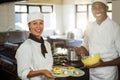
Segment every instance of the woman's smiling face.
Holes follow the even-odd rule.
[[[44,21],[40,19],[39,19],[32,21],[28,24],[30,32],[35,36],[38,38],[40,38],[41,35],[43,31],[44,27]]]

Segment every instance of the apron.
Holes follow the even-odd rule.
[[[117,66],[109,66],[111,67],[107,67],[95,68],[91,68],[90,71],[90,80],[118,80],[118,71]]]

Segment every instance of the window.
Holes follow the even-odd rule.
[[[94,18],[91,10],[91,5],[89,4],[79,4],[77,5],[76,6],[76,28],[78,28],[82,30],[84,33],[84,31],[86,28],[88,21],[92,21],[96,19]],[[108,3],[109,9],[107,13],[110,18],[112,18],[112,3]]]
[[[25,5],[15,5],[15,26],[16,30],[27,30],[29,29],[25,26],[27,26],[26,22],[27,24],[27,6]]]
[[[54,29],[55,28],[55,15],[53,13],[53,5],[20,5],[16,4],[15,7],[15,24],[16,30],[24,30],[28,31],[29,30],[27,24],[27,17],[28,13],[35,12],[39,12],[43,14],[44,16],[45,22],[44,23],[45,29]],[[53,23],[54,21],[54,24],[51,23]]]
[[[41,12],[44,13],[49,13],[53,12],[52,7],[54,6],[46,5],[48,6],[44,5],[42,6],[41,7]]]
[[[84,25],[85,26],[86,26],[88,15],[87,17],[87,12],[88,8],[87,10],[87,5],[86,5],[80,4],[82,5],[77,5],[76,8],[76,20],[77,28],[81,29],[83,32],[85,29]]]
[[[109,13],[107,13],[110,18],[112,19],[112,3],[108,3],[108,8],[109,6],[108,12]]]
[[[28,8],[29,12],[28,10],[29,13],[34,12],[40,12],[40,6],[29,6]]]

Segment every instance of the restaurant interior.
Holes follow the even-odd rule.
[[[17,74],[17,65],[15,57],[16,51],[21,44],[28,38],[29,31],[26,22],[26,15],[30,12],[35,11],[39,11],[45,15],[45,27],[44,31],[42,35],[44,38],[46,40],[51,44],[53,57],[54,59],[54,65],[52,66],[73,66],[80,69],[84,71],[86,73],[82,76],[76,77],[69,76],[71,77],[64,77],[56,78],[56,80],[89,80],[89,69],[84,67],[83,63],[81,61],[81,57],[75,54],[75,48],[80,47],[83,40],[84,32],[85,31],[88,20],[88,19],[92,21],[94,19],[91,14],[86,13],[89,12],[91,4],[90,5],[90,0],[0,0],[0,11],[1,9],[0,16],[0,78],[3,80],[20,80],[20,79]],[[114,20],[119,24],[120,24],[120,15],[119,17],[120,11],[118,10],[120,7],[120,1],[118,0],[108,0],[108,5],[109,3],[111,8],[108,13],[110,17]],[[84,13],[83,15],[80,13]],[[82,6],[82,8],[79,7]]]

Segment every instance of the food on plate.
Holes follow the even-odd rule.
[[[61,73],[61,68],[59,67],[55,67],[54,69],[53,67],[53,72],[56,73]]]
[[[70,66],[70,67],[67,68],[68,70],[73,71],[75,70],[75,68]]]
[[[68,76],[69,76],[69,74],[67,70],[67,69],[60,67],[54,67],[53,70],[53,74],[59,77]]]
[[[53,69],[53,73],[58,76],[63,76],[63,73],[61,68],[59,67],[54,67]]]
[[[75,70],[74,73],[75,76],[80,75],[80,72]]]
[[[70,66],[70,67],[67,68],[71,75],[73,75],[75,70],[75,68]]]
[[[67,71],[69,70],[63,70],[62,72],[64,76],[70,76],[69,72]]]
[[[61,72],[57,74],[59,76],[63,76],[63,73]]]
[[[77,77],[81,76],[85,74],[84,71],[83,71],[78,68],[72,67],[73,66],[63,67],[59,67],[57,66],[53,68],[52,73],[54,76],[59,77],[65,77],[72,76]]]

